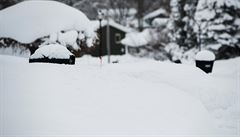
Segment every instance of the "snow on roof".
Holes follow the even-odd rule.
[[[84,31],[87,37],[95,37],[95,32],[90,24],[90,20],[87,18],[85,14],[80,11],[76,9],[59,2],[53,1],[43,0],[45,1],[37,0],[32,1],[28,0],[30,1],[25,1],[0,11],[0,37],[5,37],[14,39],[22,43],[32,43],[37,39],[42,37],[47,36],[53,33],[56,33],[61,31],[70,30]]]
[[[133,32],[126,34],[126,36],[121,42],[122,44],[133,47],[137,47],[146,45],[151,41],[151,37],[150,30],[148,29],[146,29],[142,32]]]
[[[117,16],[115,15],[119,16],[120,15],[121,17],[121,12],[127,13],[129,17],[130,16],[133,16],[137,14],[137,10],[134,8],[113,8],[115,9],[109,8],[111,9],[101,9],[104,14],[105,15],[109,14],[111,16]]]
[[[150,13],[145,16],[144,15],[144,20],[148,19],[153,18],[161,14],[163,15],[167,15],[167,11],[164,9],[160,8]]]
[[[67,48],[59,44],[51,44],[49,45],[43,45],[38,49],[37,49],[33,55],[31,55],[30,59],[39,59],[47,57],[47,58],[51,59],[55,58],[53,59],[69,59],[71,54],[72,55],[73,55]]]
[[[132,29],[130,28],[117,23],[115,21],[111,20],[109,21],[109,25],[122,31],[127,33],[132,31]],[[98,30],[100,25],[100,22],[98,20],[94,20],[92,21],[91,22],[91,23],[94,28],[94,30]],[[107,24],[107,20],[103,20],[102,23],[102,27],[105,27]]]
[[[203,61],[211,61],[215,60],[215,56],[213,52],[212,54],[212,52],[207,50],[203,50],[203,51],[198,52],[195,58],[196,60]]]
[[[138,28],[139,26],[139,24],[138,19],[136,19],[132,20],[129,24],[131,26],[135,28]],[[147,28],[151,26],[145,21],[142,22],[142,27],[145,28]]]

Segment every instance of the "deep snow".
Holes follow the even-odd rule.
[[[208,75],[192,65],[181,65],[164,62],[159,62],[146,59],[140,59],[127,56],[118,57],[114,56],[111,60],[118,60],[120,64],[104,64],[101,67],[99,59],[86,56],[78,59],[75,66],[51,64],[29,64],[28,59],[1,55],[0,58],[0,77],[1,117],[1,136],[8,135],[12,136],[23,135],[35,136],[48,135],[63,136],[94,135],[111,136],[116,135],[120,136],[133,135],[137,136],[146,135],[164,135],[168,136],[173,135],[191,136],[198,135],[225,135],[229,137],[235,135],[239,135],[239,121],[240,117],[239,96],[239,89],[240,67],[236,62],[240,62],[240,58],[223,61],[217,61],[214,66],[213,73]]]

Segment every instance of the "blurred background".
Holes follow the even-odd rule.
[[[169,60],[175,62],[190,60],[193,60],[196,53],[201,50],[205,49],[210,50],[215,53],[217,59],[226,59],[236,57],[240,55],[240,4],[239,0],[233,0],[229,1],[225,0],[57,0],[75,8],[85,13],[90,20],[98,20],[98,11],[101,10],[103,12],[105,21],[106,20],[114,21],[115,25],[110,25],[119,29],[119,25],[128,30],[129,31],[118,32],[124,34],[115,34],[115,37],[110,39],[117,39],[116,42],[110,42],[110,47],[114,47],[114,44],[121,47],[117,49],[112,48],[110,54],[120,55],[128,53],[134,56],[141,57],[152,58],[156,60]],[[77,57],[87,54],[98,56],[97,49],[87,49],[82,47],[81,50],[73,51]],[[4,9],[18,3],[24,0],[0,0],[0,9]],[[103,42],[103,55],[107,55],[107,51],[106,42]],[[111,27],[109,31],[105,31],[102,33],[112,33]],[[2,48],[4,44],[0,45]],[[9,44],[12,46],[15,44]]]

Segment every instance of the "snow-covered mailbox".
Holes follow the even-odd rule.
[[[198,52],[195,58],[196,62],[196,66],[202,70],[207,73],[211,73],[213,68],[214,60],[215,62],[215,57],[214,53],[213,53],[210,51],[205,50],[203,51]]]
[[[50,63],[67,64],[71,64],[71,65],[75,64],[75,56],[65,47],[59,44],[53,44],[49,45],[44,45],[40,47],[40,48],[36,50],[34,54],[32,55],[31,56],[29,60],[30,63],[40,62],[45,63]]]

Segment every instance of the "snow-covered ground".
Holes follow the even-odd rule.
[[[0,85],[1,109],[0,136],[66,136],[139,136],[214,136],[239,136],[240,109],[239,105],[240,89],[239,84],[240,73],[239,58],[229,60],[217,61],[212,74],[206,74],[192,65],[182,65],[143,59],[134,58],[130,56],[112,57],[112,61],[118,60],[119,64],[109,64],[105,63],[106,57],[101,66],[99,59],[88,56],[77,59],[75,66],[52,64],[29,64],[27,58],[23,58],[0,55]]]

